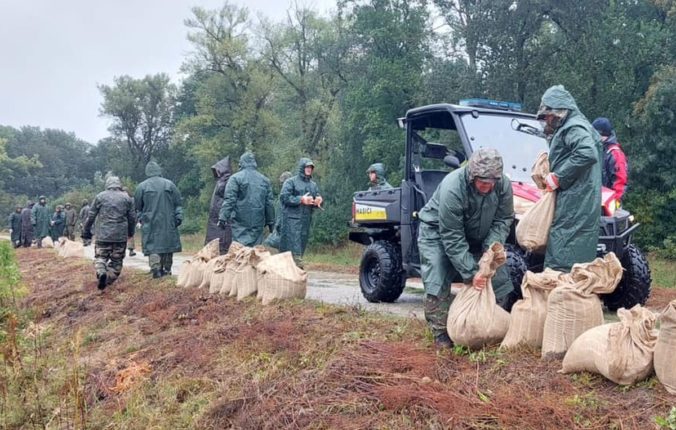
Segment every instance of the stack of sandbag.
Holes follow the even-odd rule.
[[[209,261],[205,270],[203,284],[208,285],[209,291],[212,294],[220,293],[222,290],[228,264],[233,261],[237,253],[244,246],[237,242],[232,242],[231,246],[226,254],[215,258]]]
[[[531,207],[526,211],[520,219],[515,231],[517,241],[522,247],[531,252],[538,253],[544,253],[546,247],[550,229],[553,219],[555,208],[555,203],[556,197],[555,192],[543,192],[542,197]],[[546,187],[545,178],[549,173],[549,165],[547,153],[542,152],[537,158],[532,171],[532,177],[537,186],[543,191]]]
[[[589,263],[574,265],[570,274],[561,276],[559,286],[549,293],[542,346],[542,358],[562,358],[565,353],[576,338],[586,331],[604,323],[602,303],[597,294],[607,294],[613,292],[617,286],[622,276],[622,266],[614,253],[610,253]]]
[[[654,366],[657,377],[669,393],[676,394],[676,300],[673,300],[663,312],[660,317],[660,329],[654,355]]]
[[[540,348],[542,344],[545,321],[547,310],[547,300],[550,292],[559,284],[562,273],[551,269],[546,269],[541,273],[526,272],[521,285],[523,298],[515,303],[511,311],[511,319],[509,329],[501,344],[502,348],[513,348],[519,345],[525,345]]]
[[[237,300],[241,300],[257,292],[257,276],[256,267],[261,261],[270,256],[270,252],[263,246],[258,245],[251,248],[245,247],[238,252],[234,261],[234,276],[231,282],[229,296],[236,296]]]
[[[177,286],[188,288],[194,288],[202,286],[205,271],[208,261],[218,256],[219,254],[219,240],[215,239],[206,245],[191,259],[186,261],[183,265],[177,281]]]
[[[636,304],[630,311],[622,308],[617,311],[620,322],[598,326],[586,331],[573,342],[566,354],[563,361],[563,373],[568,373],[586,371],[600,374],[617,384],[630,385],[645,379],[653,372],[653,357],[657,341],[656,318],[652,312]]]
[[[264,306],[275,300],[279,300],[295,298],[305,298],[307,287],[307,272],[297,267],[292,256],[291,252],[285,252],[266,258],[257,265],[258,277],[258,292],[257,297],[262,300]]]
[[[508,330],[510,321],[509,313],[497,305],[491,281],[498,267],[502,266],[506,260],[506,254],[503,246],[495,242],[484,254],[479,262],[478,275],[488,278],[488,285],[480,291],[470,287],[464,287],[457,295],[450,306],[447,324],[448,334],[455,344],[466,346],[472,349],[478,349],[484,346],[499,343],[504,337]]]
[[[84,247],[83,243],[79,242],[71,241],[64,237],[59,239],[58,255],[65,258],[84,258]]]

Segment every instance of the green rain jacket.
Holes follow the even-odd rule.
[[[34,228],[35,237],[40,239],[45,237],[50,236],[50,222],[51,218],[50,215],[49,210],[46,205],[42,205],[38,203],[33,206],[31,213],[31,222]],[[44,199],[44,196],[40,196],[40,199]]]
[[[51,236],[54,241],[63,236],[65,225],[65,215],[63,211],[59,212],[55,211],[52,216],[50,221],[54,223],[51,227]]]
[[[10,213],[8,226],[12,231],[11,236],[11,240],[13,244],[20,240],[21,236],[22,227],[21,220],[21,213],[17,211]]]
[[[494,242],[505,243],[514,217],[512,188],[510,180],[504,174],[491,193],[484,196],[479,193],[470,181],[467,167],[463,166],[448,174],[442,181],[426,205],[418,214],[421,224],[418,244],[420,253],[429,252],[439,252],[440,248],[434,245],[440,241],[446,256],[455,270],[466,284],[471,282],[478,270],[478,260],[486,249]],[[496,280],[497,274],[492,283],[497,298],[501,298],[512,290],[512,285],[508,275]],[[426,293],[437,296],[442,288],[442,279],[424,279]]]
[[[307,158],[301,158],[298,164],[298,174],[286,180],[283,185],[280,194],[280,200],[282,208],[282,214],[280,238],[280,252],[291,251],[294,256],[303,256],[309,238],[309,234],[313,211],[318,208],[314,206],[301,205],[301,197],[307,193],[314,198],[320,195],[317,184],[310,177],[305,175],[304,170],[307,165],[313,162]]]
[[[559,183],[556,198],[556,207],[546,250],[544,266],[557,270],[569,272],[575,263],[591,262],[596,256],[596,251],[599,235],[599,218],[601,214],[601,197],[602,175],[601,169],[602,145],[598,134],[578,108],[572,96],[561,86],[554,86],[546,91],[542,98],[542,103],[554,109],[566,109],[571,110],[565,121],[555,132],[551,140],[549,151],[550,170],[557,176]]]
[[[183,221],[182,203],[180,193],[173,182],[161,177],[161,168],[156,162],[150,161],[147,165],[145,171],[148,178],[137,186],[134,197],[135,204],[139,222],[142,224],[142,248],[145,255],[173,253],[182,251],[178,227]]]
[[[381,163],[374,163],[367,169],[367,173],[374,171],[376,174],[377,184],[369,183],[369,191],[383,190],[392,189],[393,187],[387,182],[386,178],[384,165]]]
[[[223,203],[220,210],[219,217],[220,221],[230,222],[232,229],[232,239],[246,246],[252,246],[262,243],[264,228],[267,224],[271,233],[274,229],[275,219],[273,196],[271,184],[269,179],[257,171],[257,165],[254,155],[250,152],[245,152],[240,158],[239,163],[240,171],[230,177],[225,188]]]
[[[122,185],[118,178],[111,177],[106,180],[106,190],[98,194],[90,208],[88,215],[83,228],[83,234],[86,237],[91,237],[91,229],[97,219],[95,237],[96,235],[96,242],[111,243],[109,242],[121,243],[125,243],[129,237],[134,235],[136,222],[134,204],[132,199],[126,192],[122,191]]]

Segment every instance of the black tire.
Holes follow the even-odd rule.
[[[400,249],[395,243],[388,241],[376,241],[368,246],[362,255],[359,278],[361,291],[365,298],[370,302],[393,302],[397,300],[404,290],[406,277],[402,268],[402,261]]]
[[[605,305],[609,310],[614,311],[622,307],[628,309],[638,304],[644,305],[650,296],[651,288],[651,273],[648,262],[642,252],[635,245],[631,244],[625,250],[621,262],[624,271],[623,276],[615,291],[610,294],[602,295],[601,297]]]
[[[516,246],[508,244],[504,246],[507,253],[507,264],[510,276],[514,289],[507,297],[502,300],[501,306],[509,312],[516,301],[522,299],[521,283],[525,274],[528,269],[523,251]]]

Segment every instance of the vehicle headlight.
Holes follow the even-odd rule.
[[[612,199],[608,201],[607,209],[609,213],[610,216],[614,215],[618,205],[617,206],[617,201],[616,199]]]

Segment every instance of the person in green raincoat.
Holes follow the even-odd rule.
[[[452,302],[451,283],[457,274],[468,288],[484,289],[488,280],[478,275],[478,261],[486,249],[495,242],[504,244],[509,234],[514,217],[512,188],[510,179],[503,174],[503,160],[495,149],[482,148],[472,154],[467,165],[454,170],[444,178],[428,202],[418,214],[420,222],[418,244],[421,262],[421,273],[426,295],[424,303],[425,316],[434,336],[435,342],[439,347],[451,347],[452,343],[447,333],[446,326],[450,306]],[[498,270],[492,281],[497,303],[506,308],[513,288],[507,267],[503,265]]]
[[[21,244],[21,235],[22,231],[21,216],[22,207],[19,205],[17,205],[14,212],[11,213],[8,220],[8,223],[11,241],[14,248],[18,248]]]
[[[280,201],[282,209],[282,214],[280,234],[280,252],[291,251],[297,264],[302,267],[302,258],[308,242],[313,211],[321,207],[323,200],[317,185],[311,178],[314,171],[314,163],[308,158],[300,158],[298,166],[297,174],[284,182],[280,195]]]
[[[46,196],[40,196],[39,199],[38,204],[34,205],[31,211],[31,220],[38,248],[42,248],[42,240],[46,237],[50,235],[50,215],[49,210],[46,205]]]
[[[230,177],[225,188],[224,198],[219,215],[219,226],[224,229],[230,224],[232,231],[232,240],[246,246],[260,245],[263,241],[264,227],[268,226],[270,234],[274,229],[275,220],[273,198],[271,184],[269,179],[257,171],[257,165],[254,154],[248,151],[241,155],[239,162],[240,171]]]
[[[142,233],[142,252],[149,257],[149,264],[154,278],[170,275],[173,262],[173,254],[182,250],[178,228],[183,220],[183,213],[181,195],[173,182],[161,177],[162,171],[159,165],[151,160],[146,166],[145,172],[148,178],[137,186],[135,191],[134,200]]]
[[[393,187],[387,182],[386,177],[385,166],[381,163],[373,163],[367,170],[367,174],[369,178],[369,191],[383,190],[392,189]]]
[[[65,215],[63,211],[63,207],[61,205],[57,205],[54,212],[51,217],[50,224],[50,232],[52,240],[55,242],[63,235],[65,227]]]
[[[282,213],[281,204],[278,197],[275,201],[275,212],[276,218],[274,230],[265,240],[263,244],[268,247],[279,249],[281,237],[280,238],[281,226]],[[279,177],[280,190],[286,180],[294,175],[288,171],[284,171]]]
[[[589,262],[595,258],[599,235],[599,218],[601,214],[602,158],[602,144],[599,136],[587,119],[580,111],[570,93],[560,84],[548,89],[543,95],[537,118],[545,122],[544,130],[549,144],[549,164],[551,173],[546,177],[547,191],[556,192],[556,207],[546,249],[544,266],[559,271],[569,272],[574,264]]]

